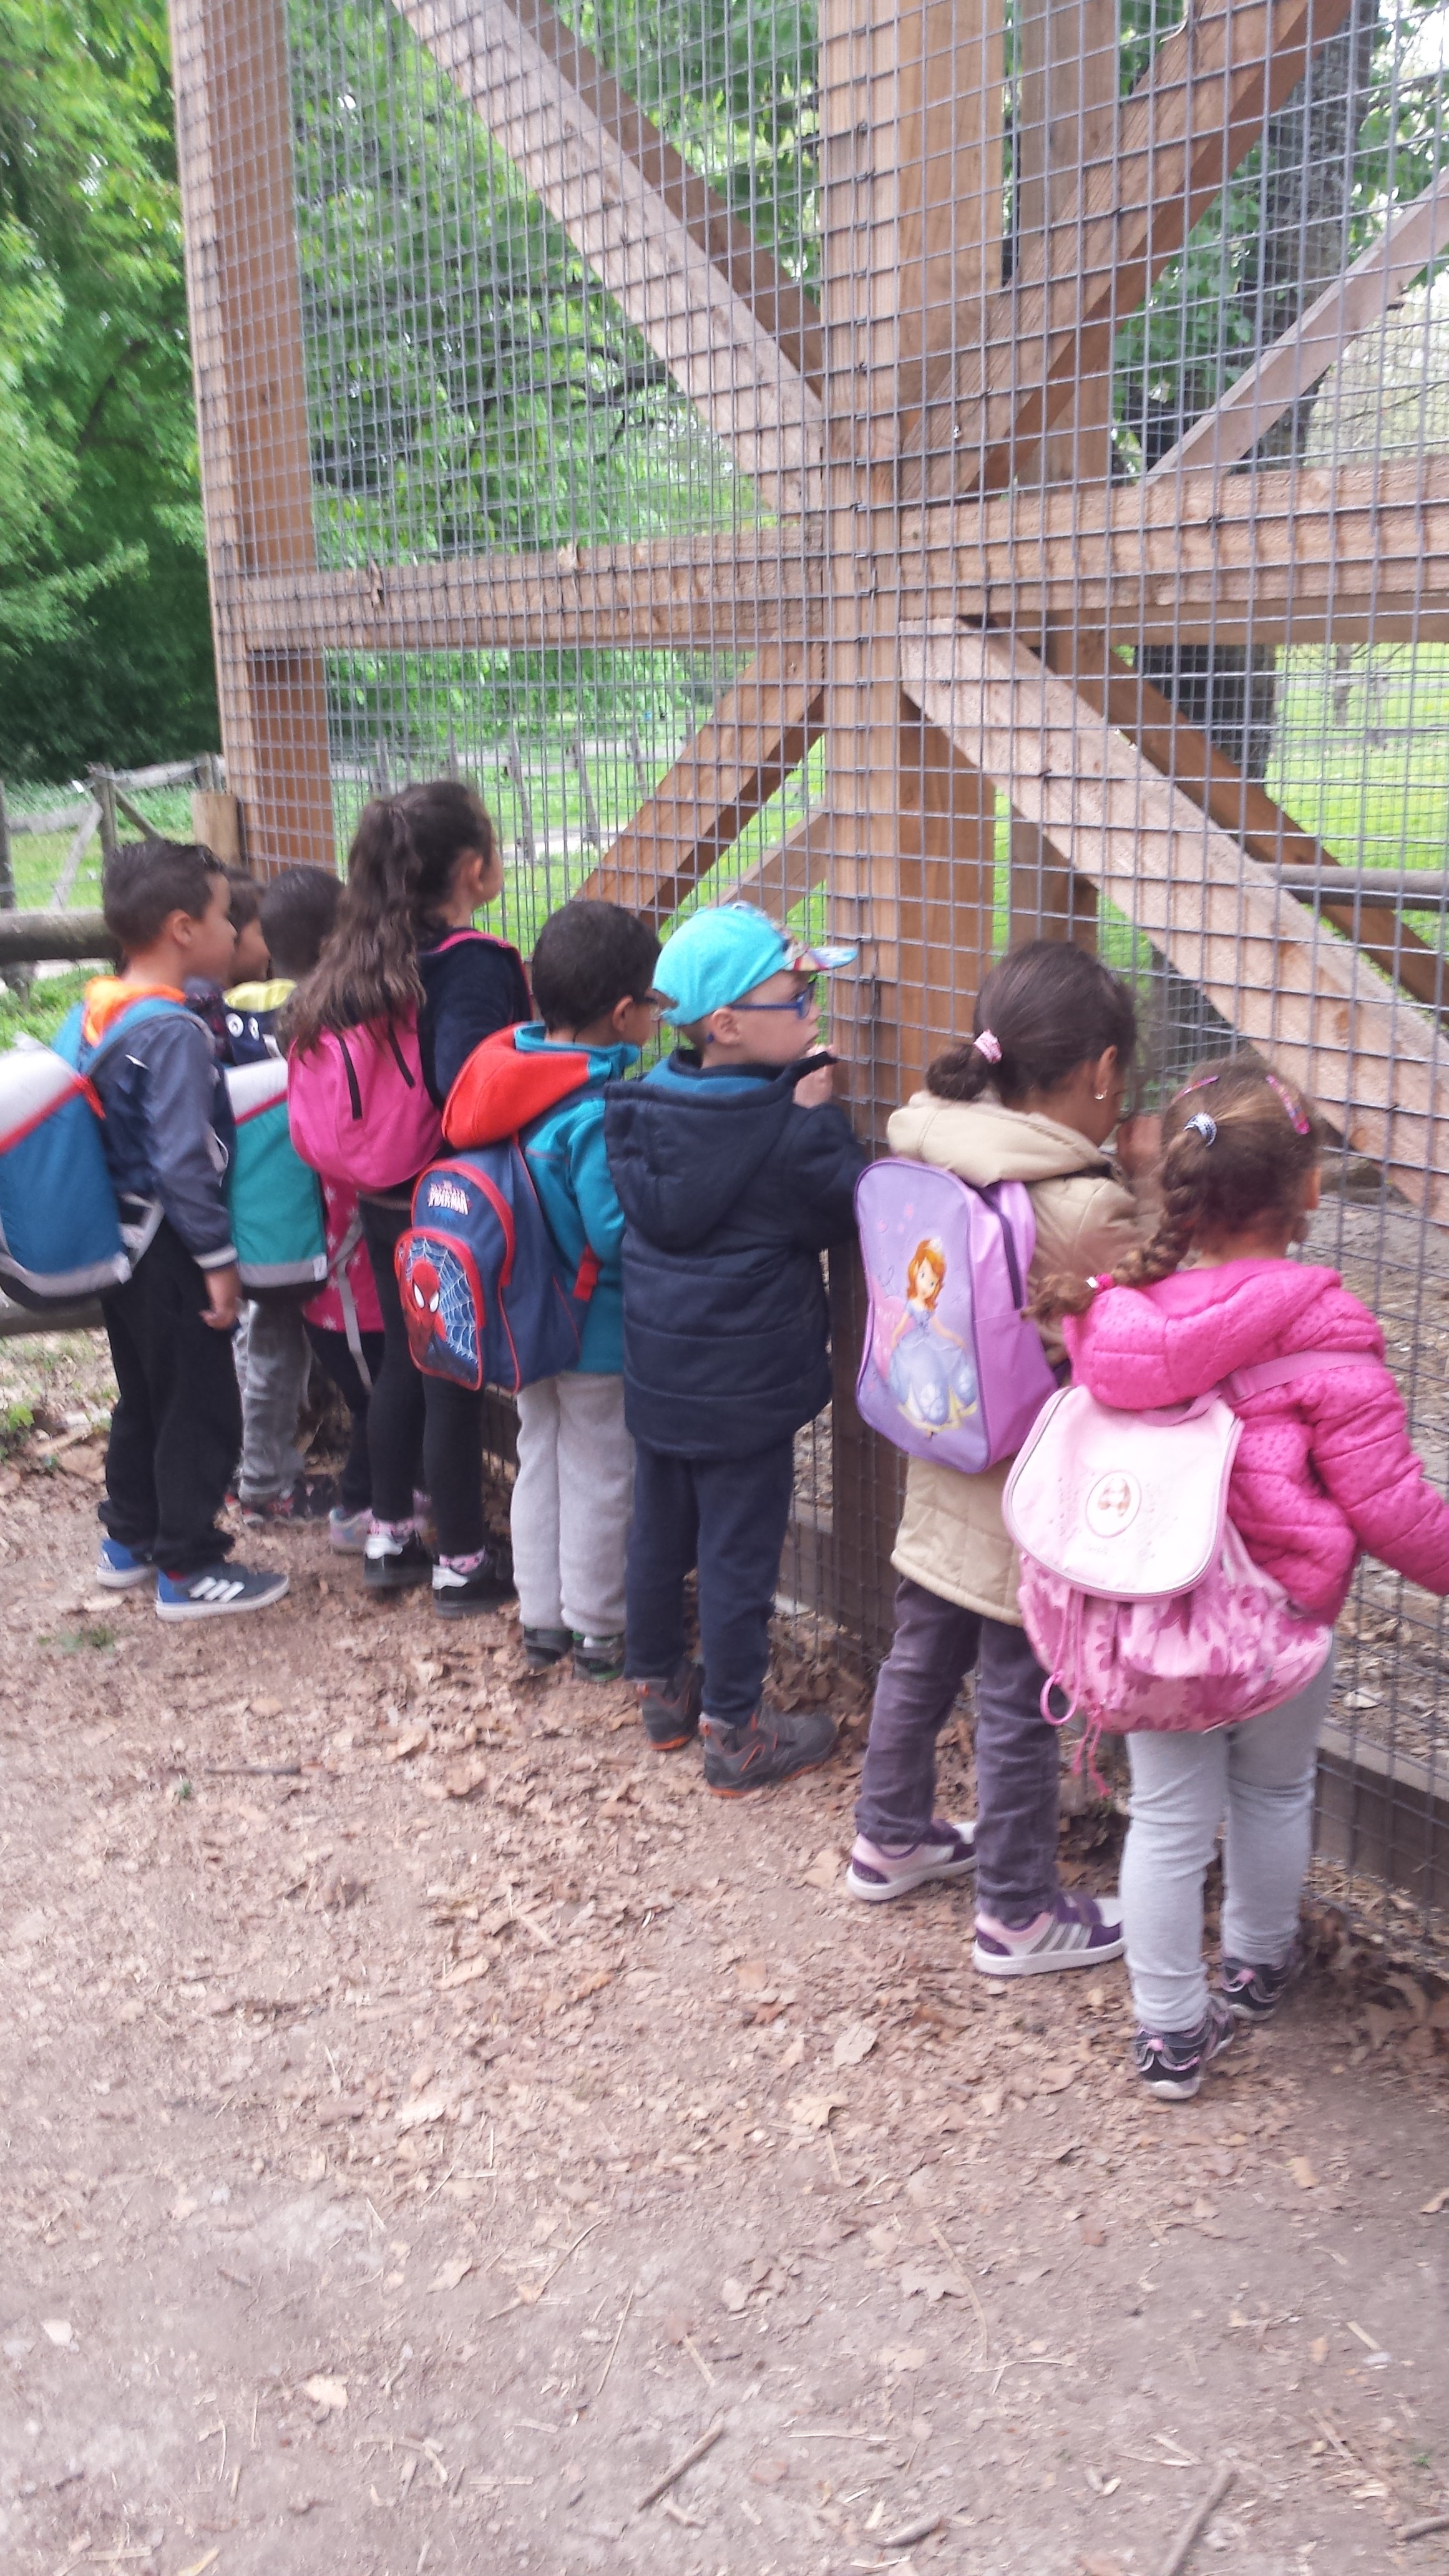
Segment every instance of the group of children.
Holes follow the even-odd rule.
[[[773,1710],[767,1687],[770,1620],[792,1493],[794,1438],[831,1397],[823,1251],[849,1241],[864,1151],[831,1094],[833,1058],[819,1046],[816,979],[851,952],[800,950],[748,905],[701,909],[665,942],[619,906],[574,899],[543,925],[530,966],[471,924],[503,885],[491,820],[469,788],[440,780],[370,804],[353,841],[345,890],[290,870],[260,897],[260,954],[238,960],[227,877],[204,850],[152,842],[117,855],[104,898],[125,968],[91,987],[86,1024],[99,1033],[129,997],[221,989],[225,1039],[306,1054],[328,1034],[407,1021],[453,1146],[518,1137],[562,1267],[595,1271],[576,1367],[521,1389],[511,1558],[484,1523],[481,1393],[415,1368],[392,1257],[409,1219],[411,1184],[329,1204],[329,1239],[351,1288],[350,1334],[337,1311],[252,1308],[246,1353],[247,1451],[230,1344],[241,1298],[224,1197],[230,1112],[204,1010],[152,1019],[103,1061],[106,1148],[136,1263],[104,1303],[119,1388],[107,1464],[102,1582],[153,1582],[163,1618],[264,1607],[287,1578],[232,1565],[219,1515],[240,1458],[243,1511],[284,1520],[316,1505],[284,1428],[310,1350],[347,1393],[357,1429],[330,1528],[380,1594],[427,1582],[446,1618],[517,1602],[527,1662],[634,1685],[646,1739],[664,1753],[702,1737],[705,1782],[720,1795],[748,1794],[826,1762],[838,1737],[829,1713]],[[1238,1725],[1128,1736],[1133,1795],[1119,1900],[1067,1894],[1056,1871],[1060,1744],[1018,1600],[1018,1562],[1001,1513],[1007,1459],[977,1475],[912,1457],[896,1548],[897,1632],[876,1692],[846,1883],[862,1901],[889,1902],[930,1881],[975,1878],[975,1967],[998,1979],[1128,1959],[1141,2078],[1168,2099],[1190,2095],[1240,2019],[1272,2012],[1294,1974],[1318,1732],[1331,1684],[1330,1628],[1363,1548],[1434,1591],[1449,1591],[1449,1513],[1414,1457],[1379,1326],[1331,1272],[1289,1257],[1318,1198],[1321,1136],[1311,1102],[1249,1055],[1206,1066],[1157,1121],[1121,1121],[1138,1032],[1129,988],[1077,948],[1039,941],[1008,954],[981,986],[972,1038],[947,1053],[889,1124],[890,1150],[986,1189],[1023,1182],[1036,1220],[1027,1301],[1053,1367],[1124,1410],[1181,1403],[1216,1387],[1244,1360],[1312,1358],[1243,1401],[1229,1508],[1251,1554],[1325,1635],[1324,1663],[1298,1695]],[[935,1741],[974,1670],[976,1819],[935,1814]],[[1202,1956],[1203,1881],[1226,1819],[1222,1980],[1209,1992]],[[641,1078],[636,1067],[662,1016],[679,1042]],[[697,1575],[698,1654],[687,1631],[686,1579]]]

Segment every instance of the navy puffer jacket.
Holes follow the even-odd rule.
[[[610,1171],[626,1221],[623,1252],[625,1410],[635,1439],[668,1455],[741,1457],[791,1435],[825,1406],[831,1393],[827,1305],[819,1255],[854,1235],[853,1189],[866,1158],[839,1106],[799,1109],[794,1086],[821,1058],[804,1058],[781,1073],[703,1069],[691,1050],[680,1049],[643,1081],[613,1083],[607,1097],[605,1131]]]

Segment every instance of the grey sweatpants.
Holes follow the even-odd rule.
[[[1294,1698],[1258,1717],[1205,1733],[1135,1733],[1126,1738],[1132,1778],[1131,1813],[1120,1878],[1127,1961],[1138,2022],[1155,2033],[1180,2033],[1198,2028],[1207,2009],[1207,1979],[1202,1955],[1204,1878],[1225,1818],[1222,1954],[1253,1966],[1282,1966],[1291,1954],[1310,1854],[1317,1741],[1333,1688],[1332,1650],[1322,1667]]]
[[[524,1389],[519,1394],[518,1470],[512,1499],[511,1536],[521,1624],[527,1628],[566,1628],[591,1637],[619,1636],[625,1628],[625,1558],[634,1483],[634,1446],[624,1424],[623,1376],[569,1371]]]
[[[306,1391],[311,1354],[300,1307],[292,1303],[252,1301],[245,1306],[234,1349],[243,1407],[243,1441],[238,1490],[243,1503],[261,1502],[291,1490],[304,1465],[296,1440],[299,1413]]]

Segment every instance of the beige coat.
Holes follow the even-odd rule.
[[[1061,1270],[1085,1276],[1114,1266],[1141,1234],[1134,1201],[1108,1156],[1072,1129],[1042,1116],[1009,1110],[992,1100],[953,1104],[922,1091],[891,1117],[888,1133],[890,1152],[949,1169],[977,1187],[1012,1178],[1028,1184],[1038,1233],[1030,1277],[1033,1286]],[[913,1456],[909,1463],[904,1511],[892,1559],[897,1570],[944,1598],[1013,1626],[1022,1624],[1017,1604],[1018,1560],[1002,1520],[1001,1499],[1010,1460],[973,1477]],[[1043,1335],[1054,1366],[1064,1354],[1060,1334]]]

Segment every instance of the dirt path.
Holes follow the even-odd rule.
[[[695,1758],[648,1755],[623,1692],[523,1682],[506,1622],[440,1631],[426,1605],[379,1611],[314,1535],[261,1545],[294,1566],[293,1595],[269,1618],[166,1631],[146,1603],[94,1592],[91,1449],[64,1468],[0,1470],[5,2237],[0,2292],[0,2565],[12,2576],[103,2566],[153,2576],[442,2576],[442,2570],[752,2576],[893,2566],[1044,2576],[1152,2576],[1222,2461],[1236,2473],[1191,2562],[1257,2576],[1445,2566],[1445,2535],[1399,2544],[1400,2527],[1449,2504],[1444,2278],[1449,2232],[1449,2006],[1342,1955],[1184,2111],[1139,2100],[1125,2068],[1121,1972],[991,1992],[970,1974],[959,1892],[867,1911],[841,1889],[854,1761],[755,1806],[705,1797]],[[639,2498],[717,2423],[720,2438],[655,2506]]]

